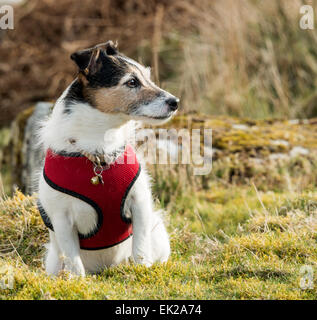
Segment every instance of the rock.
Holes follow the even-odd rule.
[[[39,124],[50,112],[53,105],[52,103],[40,102],[20,113],[11,125],[10,142],[7,148],[6,159],[5,159],[11,173],[12,187],[14,190],[17,186],[23,192],[30,194],[36,190],[36,184],[34,180],[43,158],[41,147],[38,143],[36,133],[39,128]]]
[[[38,140],[38,131],[40,127],[40,122],[44,120],[50,113],[53,106],[53,103],[40,102],[35,105],[33,114],[27,121],[24,132],[24,136],[22,150],[23,157],[22,158],[22,185],[25,189],[25,194],[31,194],[37,190],[37,174],[40,167],[44,158],[44,154],[43,149]]]

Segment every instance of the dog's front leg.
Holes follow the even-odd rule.
[[[132,204],[131,206],[133,230],[133,237],[132,252],[133,258],[136,263],[143,264],[149,267],[153,263],[151,251],[151,219],[153,214],[152,201],[152,197],[150,189],[145,175],[141,171],[140,175],[131,191]]]
[[[149,267],[152,265],[151,245],[150,228],[151,225],[149,219],[146,215],[149,212],[150,208],[145,212],[146,208],[144,204],[134,206],[133,221],[133,236],[132,253],[134,261],[137,263],[143,264]]]
[[[61,253],[61,257],[65,266],[64,269],[76,275],[85,276],[85,270],[82,262],[80,256],[80,249],[79,242],[78,233],[75,227],[71,222],[69,218],[66,214],[54,215],[53,225],[55,233],[56,240]]]

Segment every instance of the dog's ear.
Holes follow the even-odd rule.
[[[78,51],[74,53],[70,56],[72,60],[76,63],[80,71],[84,71],[88,66],[90,61],[93,50],[92,47],[91,49],[81,50],[83,51]]]
[[[71,55],[71,59],[76,63],[78,67],[80,72],[84,73],[86,75],[95,73],[102,64],[101,58],[101,54],[104,57],[114,55],[118,53],[117,47],[118,46],[111,41],[98,45],[92,48],[87,49],[76,52]]]
[[[118,54],[117,43],[118,42],[114,43],[113,41],[110,40],[105,43],[97,46],[98,48],[99,46],[104,48],[106,54],[110,56],[110,55],[114,55]]]

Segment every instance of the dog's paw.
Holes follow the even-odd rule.
[[[72,259],[64,257],[63,261],[64,263],[64,271],[69,274],[69,277],[80,276],[84,277],[85,275],[85,271],[84,267],[80,258],[78,257]]]
[[[134,261],[136,264],[140,264],[145,266],[147,267],[151,267],[153,263],[152,259],[150,259],[150,258],[143,255],[140,255],[138,254],[133,256]]]

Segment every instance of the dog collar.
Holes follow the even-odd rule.
[[[87,151],[73,152],[69,153],[65,151],[61,151],[56,154],[63,156],[72,156],[79,157],[83,156],[92,162],[93,166],[93,170],[95,174],[89,181],[94,185],[101,183],[104,185],[104,182],[102,174],[105,170],[109,169],[111,165],[113,165],[120,156],[126,151],[127,145],[123,145],[123,146],[112,152],[108,154],[96,152],[94,153],[85,152]],[[70,140],[70,144],[74,144],[75,141]]]
[[[95,174],[90,180],[92,184],[96,185],[100,183],[101,182],[104,186],[104,181],[102,175],[103,171],[109,169],[110,165],[112,165],[123,153],[126,149],[126,146],[123,146],[123,147],[109,154],[104,154],[98,153],[92,154],[84,151],[80,153],[82,154],[93,163],[94,167],[93,166],[93,170]]]
[[[106,165],[110,165],[115,162],[118,157],[125,151],[126,147],[125,145],[120,148],[116,150],[109,154],[107,154],[96,152],[92,154],[84,151],[79,152],[82,154],[92,162],[99,165],[99,164]]]

